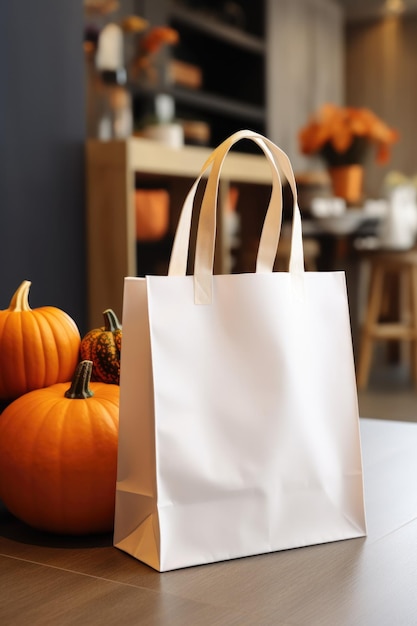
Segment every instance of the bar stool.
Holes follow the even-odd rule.
[[[369,251],[365,253],[365,258],[370,262],[370,282],[368,299],[366,307],[365,317],[360,340],[357,374],[357,384],[359,390],[367,387],[371,367],[374,344],[377,340],[384,341],[408,342],[410,346],[410,362],[413,381],[417,386],[417,249],[413,248],[409,250],[387,250]],[[389,278],[396,282],[391,282],[391,288],[395,287],[396,300],[388,302],[391,310],[394,303],[397,313],[397,318],[392,321],[383,319],[384,306],[386,302],[386,296],[392,296],[393,291],[389,292],[386,288]]]

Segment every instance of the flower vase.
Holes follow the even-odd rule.
[[[352,164],[350,165],[342,165],[335,167],[330,167],[328,170],[331,181],[333,193],[335,197],[343,198],[347,204],[354,205],[361,203],[363,196],[363,189],[364,169],[362,165],[356,164]]]

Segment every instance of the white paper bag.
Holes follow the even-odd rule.
[[[114,545],[160,571],[361,536],[365,535],[365,524],[357,397],[345,276],[342,272],[304,272],[301,224],[293,173],[288,157],[265,137],[250,131],[240,131],[221,144],[201,170],[211,169],[200,213],[193,277],[185,275],[193,197],[198,181],[192,187],[183,209],[173,247],[169,275],[125,279],[121,368],[120,426]],[[273,189],[259,248],[256,274],[213,275],[215,208],[221,166],[230,146],[245,136],[260,145],[271,166]],[[280,172],[287,177],[295,195],[290,272],[272,272],[280,230],[282,205]]]

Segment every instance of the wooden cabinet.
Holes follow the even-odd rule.
[[[170,184],[171,226],[175,231],[177,219],[189,189],[212,150],[191,146],[187,146],[179,150],[148,140],[133,138],[126,141],[108,141],[88,140],[86,149],[87,169],[87,216],[88,322],[90,328],[102,324],[102,310],[111,307],[121,317],[124,276],[137,276],[136,241],[134,198],[135,179],[169,180]],[[223,166],[220,193],[220,211],[230,183],[241,183],[268,190],[271,179],[270,166],[264,156],[232,152],[227,158]],[[219,220],[220,254],[218,260],[218,271],[223,270],[221,249],[228,246],[222,232],[222,220]]]

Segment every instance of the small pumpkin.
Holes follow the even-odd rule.
[[[112,309],[107,309],[103,312],[104,326],[89,331],[81,340],[80,353],[82,359],[92,360],[93,364],[92,380],[107,383],[119,384],[120,378],[120,357],[122,334],[122,328],[116,315]]]
[[[12,514],[29,525],[42,530],[56,533],[77,535],[110,531],[113,527],[117,458],[119,386],[100,383],[90,383],[92,361],[84,361],[78,364],[70,389],[67,383],[59,383],[44,389],[35,390],[18,398],[5,409],[0,418],[0,498]]]
[[[81,337],[75,321],[65,312],[53,306],[47,306],[31,309],[28,301],[28,297],[31,281],[24,280],[13,296],[8,309],[0,311],[0,399],[7,400],[16,398],[30,391],[49,386],[58,382],[69,382],[79,359],[79,352]]]

